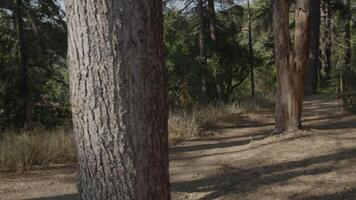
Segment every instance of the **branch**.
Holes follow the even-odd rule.
[[[232,93],[234,89],[240,86],[249,76],[249,74],[247,74],[244,78],[230,88],[227,92],[227,94],[228,94]]]

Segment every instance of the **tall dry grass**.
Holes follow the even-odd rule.
[[[43,167],[49,166],[51,164],[59,164],[71,162],[75,162],[76,158],[72,136],[69,131],[63,130],[50,131],[38,130],[34,130],[34,131],[19,133],[12,132],[2,133],[3,136],[0,139],[0,170],[5,171],[15,171],[20,173],[30,169],[34,166]]]
[[[234,105],[227,106],[209,106],[197,109],[194,109],[190,111],[181,111],[171,112],[168,124],[169,130],[169,138],[172,140],[180,140],[186,138],[203,136],[203,133],[208,130],[212,130],[216,128],[218,123],[228,117],[233,113],[238,112],[238,108]]]
[[[36,130],[29,132],[16,133],[12,132],[0,133],[0,171],[15,171],[20,173],[28,170],[34,167],[47,167],[52,164],[60,164],[76,162],[76,156],[72,134],[70,130],[61,130],[48,131],[44,130]],[[264,102],[257,100],[248,100],[233,104],[221,106],[209,106],[193,109],[189,111],[171,111],[168,124],[170,140],[182,140],[186,138],[197,137],[205,137],[205,132],[218,128],[217,124],[222,122],[233,121],[237,114],[251,113],[262,108]]]

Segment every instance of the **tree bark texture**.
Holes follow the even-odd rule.
[[[69,37],[68,62],[69,66],[72,110],[76,145],[80,168],[79,185],[79,192],[83,200],[170,200],[168,164],[168,145],[166,87],[163,70],[162,35],[162,0],[114,0],[98,1],[76,0],[66,2]]]
[[[317,93],[318,89],[318,78],[319,74],[318,72],[321,66],[320,57],[320,7],[321,1],[319,0],[313,0],[312,2],[311,0],[310,11],[310,32],[309,55],[308,68],[307,70],[305,82],[305,94],[308,95],[312,95]]]
[[[297,0],[295,14],[295,42],[293,48],[291,45],[289,30],[289,9],[288,0],[276,0],[274,6],[274,22],[275,50],[277,73],[277,92],[276,117],[275,132],[291,131],[298,130],[301,126],[301,119],[304,88],[304,81],[307,62],[308,62],[309,48],[308,42],[309,38],[309,6],[310,0]]]

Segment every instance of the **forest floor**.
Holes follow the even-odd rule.
[[[305,99],[303,120],[306,129],[298,132],[278,135],[271,135],[274,120],[272,112],[273,108],[265,109],[253,114],[235,114],[229,117],[222,123],[218,124],[216,132],[213,136],[185,140],[171,147],[170,164],[172,200],[194,200],[198,199],[207,200],[217,199],[240,200],[284,200],[288,199],[311,200],[349,200],[356,199],[356,115],[340,113],[339,101],[329,97],[319,96]],[[0,200],[75,200],[79,199],[76,193],[76,169],[72,166],[60,166],[49,170],[32,171],[21,176],[13,174],[0,174]]]

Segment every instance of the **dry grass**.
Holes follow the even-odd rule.
[[[12,132],[4,133],[0,141],[0,170],[5,171],[14,171],[21,173],[32,168],[33,166],[44,167],[54,164],[72,162],[76,161],[75,151],[71,134],[67,131],[63,130],[50,131],[36,130],[30,132],[26,132],[19,134]]]
[[[2,133],[0,136],[0,171],[12,171],[20,173],[36,167],[47,167],[52,164],[59,164],[75,162],[76,158],[74,144],[71,131],[65,130],[56,130],[52,131],[38,130],[33,130],[35,131],[18,133],[12,132]],[[172,141],[182,140],[186,138],[199,137],[204,137],[209,132],[213,132],[219,128],[219,123],[228,121],[236,117],[236,114],[248,112],[258,109],[260,104],[255,101],[248,101],[248,103],[243,103],[221,106],[209,106],[198,109],[194,109],[190,111],[171,112],[168,124],[169,130],[169,139]]]
[[[188,112],[184,111],[176,112],[171,112],[169,120],[169,138],[172,140],[181,140],[185,138],[194,137],[204,136],[206,132],[213,131],[219,128],[219,123],[223,122],[234,121],[238,115],[247,115],[252,118],[256,114],[266,108],[274,108],[273,99],[270,97],[265,97],[257,96],[253,99],[249,98],[241,99],[236,103],[226,105],[218,106],[212,106],[212,105],[193,110]]]
[[[172,140],[180,140],[185,138],[202,136],[202,132],[203,133],[207,131],[216,129],[217,125],[220,121],[224,121],[225,119],[230,117],[234,113],[239,112],[239,109],[233,105],[226,106],[222,106],[218,107],[214,106],[209,106],[202,108],[198,109],[194,109],[189,112],[184,111],[176,112],[171,112],[168,125],[169,125],[169,138]]]

